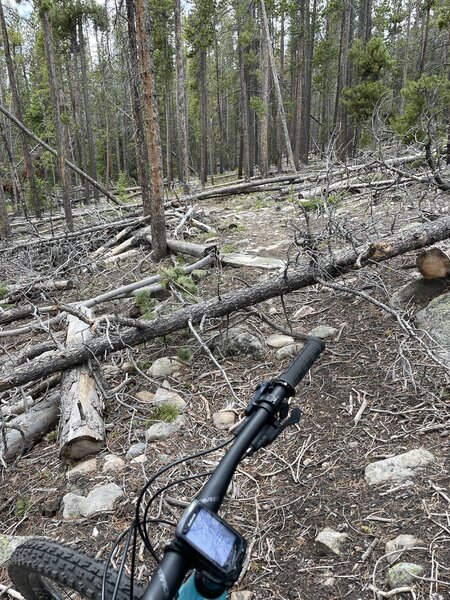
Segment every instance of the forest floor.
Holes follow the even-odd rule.
[[[403,267],[415,262],[414,253],[345,274],[335,281],[349,288],[347,293],[318,284],[263,303],[256,308],[282,327],[305,333],[322,324],[338,330],[292,402],[302,407],[302,423],[288,429],[269,448],[242,462],[221,513],[247,538],[250,559],[237,589],[253,591],[257,600],[375,598],[368,585],[387,591],[385,543],[400,534],[414,534],[424,541],[421,547],[403,555],[402,560],[423,564],[426,573],[415,585],[416,598],[450,598],[450,527],[448,498],[449,480],[449,440],[448,436],[449,392],[447,375],[425,355],[417,341],[407,335],[392,315],[350,291],[359,290],[386,304],[400,286],[410,280],[411,272]],[[144,373],[159,356],[192,355],[178,374],[167,378],[171,387],[187,401],[187,426],[170,438],[149,444],[145,464],[127,463],[124,471],[113,474],[96,473],[77,486],[82,491],[113,480],[126,492],[113,514],[67,522],[50,508],[75,487],[66,480],[67,466],[59,459],[57,437],[52,434],[0,474],[0,533],[44,536],[71,544],[89,553],[106,557],[115,539],[131,522],[135,500],[145,482],[163,463],[217,444],[228,434],[215,428],[210,415],[228,406],[241,410],[221,372],[189,332],[183,331],[110,356],[102,363],[104,388],[112,389],[127,377],[130,385],[106,403],[107,452],[123,457],[132,443],[144,441],[150,406],[135,400],[137,391],[155,391],[158,384]],[[363,242],[448,212],[448,195],[419,182],[386,190],[340,195],[334,206],[309,208],[309,234],[304,213],[291,198],[278,200],[269,192],[198,202],[194,214],[218,230],[216,242],[223,253],[236,251],[305,262],[311,232],[319,248],[340,247],[352,240]],[[87,298],[155,272],[143,247],[142,254],[111,268],[90,272],[82,269],[87,253],[74,241],[65,249],[62,273],[75,281],[75,288],[59,295],[64,303]],[[427,472],[401,485],[367,486],[363,472],[368,463],[422,447],[432,452],[437,459]],[[290,361],[278,361],[274,350],[266,346],[263,360],[242,356],[219,359],[237,396],[245,406],[257,383],[280,373]],[[248,267],[212,269],[198,284],[199,297],[206,298],[271,277],[269,272]],[[239,312],[226,318],[207,320],[201,334],[205,341],[228,326],[240,325],[264,339],[277,332],[255,315]],[[59,269],[52,258],[21,252],[9,263],[0,265],[9,284],[19,277]],[[325,526],[349,534],[341,556],[319,555],[313,540]],[[211,468],[222,450],[163,476],[161,483]],[[191,499],[199,484],[193,480],[171,489],[166,495],[179,500]],[[95,312],[128,314],[134,300],[112,302]],[[153,568],[150,558],[139,556],[139,573],[145,581]],[[171,499],[159,502],[158,509],[173,519]],[[9,353],[24,342],[16,338],[3,343]],[[355,415],[364,399],[369,404],[356,425]],[[155,533],[159,552],[166,531]],[[121,368],[125,362],[139,366],[125,374]],[[41,333],[27,334],[27,343],[41,339]],[[203,242],[213,236],[202,234],[190,241]],[[364,556],[371,543],[374,551]]]

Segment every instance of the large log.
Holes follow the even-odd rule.
[[[45,399],[37,403],[24,413],[5,424],[6,434],[4,437],[0,436],[0,458],[2,462],[9,463],[22,453],[25,452],[56,426],[58,420],[59,408],[59,392],[55,391],[48,395]]]
[[[117,335],[110,332],[108,336],[95,338],[86,344],[78,344],[66,352],[55,352],[49,357],[37,359],[23,366],[0,371],[0,392],[58,371],[62,371],[85,362],[92,356],[102,356],[168,334],[186,327],[190,320],[194,323],[198,323],[205,317],[220,317],[271,298],[276,297],[315,283],[316,270],[309,266],[290,268],[282,275],[256,284],[237,292],[232,292],[179,310],[169,315],[162,316],[152,321],[136,321],[135,326],[126,328]],[[427,223],[417,228],[404,230],[373,243],[357,248],[347,248],[335,253],[332,260],[328,256],[320,261],[320,273],[322,278],[327,276],[334,278],[352,269],[360,268],[368,264],[384,261],[409,251],[419,249],[450,237],[450,216],[445,216],[433,222]]]
[[[87,363],[84,363],[63,374],[61,385],[60,450],[60,456],[67,460],[78,459],[101,450],[105,443],[105,431],[103,417],[103,402],[97,390],[97,386]],[[67,316],[68,326],[66,342],[67,352],[71,353],[71,347],[88,344],[93,335],[88,325],[72,314]],[[92,311],[84,307],[77,307],[89,320],[93,318]]]

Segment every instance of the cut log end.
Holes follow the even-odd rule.
[[[85,457],[91,454],[96,454],[103,450],[105,443],[101,440],[95,440],[89,436],[84,437],[78,437],[70,442],[66,443],[61,449],[60,454],[61,458],[66,461],[77,460]]]
[[[419,271],[424,278],[429,280],[433,279],[450,277],[450,259],[443,251],[436,247],[422,251],[417,255],[416,265]]]

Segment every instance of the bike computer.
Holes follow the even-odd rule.
[[[231,587],[237,580],[240,573],[245,555],[246,543],[242,536],[215,513],[210,510],[199,501],[195,499],[185,511],[177,527],[175,535],[183,553],[188,556],[196,569],[202,570],[218,581]]]

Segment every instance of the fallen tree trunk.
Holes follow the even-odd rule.
[[[57,423],[59,411],[59,392],[54,391],[44,399],[34,405],[28,412],[24,413],[5,424],[6,434],[4,437],[0,436],[0,459],[6,463],[10,463],[18,456],[30,448],[45,435],[54,428]]]
[[[105,431],[103,417],[103,402],[97,391],[96,383],[86,362],[71,370],[64,372],[62,377],[61,388],[60,447],[60,456],[66,460],[78,459],[99,451],[105,446]],[[67,351],[69,354],[73,346],[88,344],[93,335],[88,325],[73,315],[67,315],[68,326],[66,344]],[[83,307],[76,307],[89,319],[93,319],[93,312]]]
[[[122,323],[135,324],[117,334],[110,332],[108,336],[94,338],[87,344],[75,346],[66,352],[55,352],[49,357],[34,360],[26,365],[0,371],[0,392],[85,362],[93,356],[102,356],[185,328],[189,322],[198,323],[205,317],[220,317],[271,298],[283,295],[314,283],[316,271],[310,266],[286,269],[283,275],[256,284],[237,292],[231,292],[195,305],[183,308],[172,314],[159,317],[153,321],[135,321],[128,319],[122,319]],[[334,278],[354,268],[359,268],[372,262],[381,262],[409,251],[418,249],[450,237],[450,215],[416,228],[402,231],[360,248],[348,248],[334,254],[332,262],[328,257],[319,261],[321,277],[327,276]]]
[[[52,291],[65,290],[73,288],[73,281],[69,280],[50,280],[46,281],[31,282],[28,284],[15,284],[7,286],[0,304],[12,302],[19,297],[26,296],[34,296],[40,292],[48,292]]]

